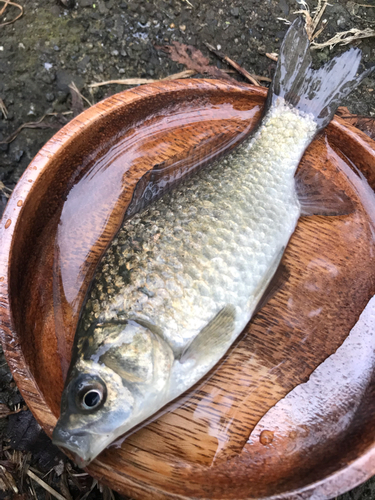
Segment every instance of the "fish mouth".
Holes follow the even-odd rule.
[[[52,435],[52,440],[53,444],[64,450],[67,450],[73,454],[76,463],[81,467],[85,467],[101,453],[112,441],[112,436],[96,434],[85,431],[71,431],[67,430],[58,423],[55,428]]]

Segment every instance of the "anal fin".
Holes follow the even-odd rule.
[[[200,332],[184,350],[180,358],[180,362],[183,363],[193,358],[197,363],[201,357],[207,357],[207,353],[211,357],[215,357],[216,351],[218,357],[224,353],[224,347],[230,339],[234,329],[235,315],[235,307],[229,304],[224,307]]]
[[[339,189],[336,185],[321,172],[313,168],[298,169],[295,179],[295,185],[298,198],[301,205],[301,215],[309,216],[314,215],[336,216],[343,215],[347,215],[355,211],[355,204],[344,191]]]

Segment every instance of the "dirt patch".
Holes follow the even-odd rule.
[[[6,112],[0,112],[0,143],[26,122],[35,122],[48,113],[56,113],[46,119],[47,128],[26,128],[9,144],[0,144],[0,181],[8,188],[12,189],[35,154],[72,115],[62,114],[73,110],[69,85],[72,81],[87,99],[94,103],[126,88],[120,84],[90,89],[89,84],[101,81],[129,78],[146,78],[159,79],[186,69],[182,65],[174,62],[162,51],[154,47],[177,42],[194,46],[218,68],[228,69],[227,65],[208,51],[205,43],[226,54],[253,74],[271,78],[276,64],[264,54],[278,51],[287,26],[281,18],[292,19],[294,11],[302,7],[294,0],[170,0],[140,0],[136,2],[116,0],[77,0],[73,8],[68,9],[56,0],[19,0],[24,8],[24,17],[0,29],[0,93]],[[50,495],[29,477],[22,474],[26,466],[31,465],[44,472],[49,472],[48,481],[67,498],[106,498],[110,493],[93,488],[92,479],[79,474],[46,439],[28,411],[21,412],[0,419],[0,433],[3,443],[0,453],[0,463],[16,480],[18,493],[8,487],[1,491],[1,469],[0,474],[0,498],[29,498],[35,488],[38,499]],[[360,29],[375,28],[375,1],[371,0],[365,2],[341,0],[332,0],[324,15],[327,25],[319,40],[327,40],[338,31],[344,31],[354,27]],[[367,80],[343,104],[352,113],[375,117],[375,75]],[[20,409],[24,404],[8,370],[4,357],[0,353],[0,402],[12,410]],[[375,38],[367,38],[357,45],[363,50],[363,68],[375,63]],[[375,498],[374,479],[341,498]],[[347,48],[337,47],[314,51],[315,63],[319,65]],[[4,21],[10,20],[20,12],[16,7],[8,6]],[[4,208],[7,194],[0,190],[0,211]],[[20,456],[14,454],[13,449],[23,450]],[[30,435],[29,441],[24,441],[22,433]],[[244,78],[237,74],[232,76],[242,82]],[[311,9],[317,2],[310,2]]]

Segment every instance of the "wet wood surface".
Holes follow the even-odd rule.
[[[314,370],[342,344],[375,291],[375,247],[374,236],[375,142],[340,119],[335,119],[307,150],[298,169],[315,184],[317,190],[327,182],[352,199],[354,210],[349,214],[332,217],[317,215],[301,218],[282,259],[290,274],[276,295],[261,309],[223,360],[199,384],[167,408],[163,415],[127,438],[120,447],[106,449],[87,470],[109,486],[135,498],[254,498],[288,494],[288,498],[332,497],[352,487],[375,473],[375,406],[371,382],[352,421],[341,438],[327,436],[311,450],[303,440],[313,428],[301,431],[302,444],[293,453],[287,438],[282,453],[272,445],[277,425],[254,442],[252,432],[264,414],[298,385],[306,382]],[[121,224],[136,189],[142,189],[142,178],[157,185],[160,180],[171,183],[238,144],[260,119],[266,93],[265,89],[213,81],[193,80],[155,84],[120,93],[85,111],[55,135],[36,156],[12,194],[1,223],[0,290],[3,347],[15,379],[31,411],[50,436],[59,412],[60,398],[80,309],[97,263]]]

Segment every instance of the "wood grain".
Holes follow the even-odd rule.
[[[165,409],[161,416],[127,438],[119,448],[107,448],[87,470],[110,487],[136,498],[164,499],[196,497],[218,499],[271,497],[310,498],[313,493],[322,498],[335,496],[375,473],[375,405],[373,395],[375,384],[370,384],[358,412],[340,441],[329,436],[311,451],[303,439],[313,428],[301,430],[302,445],[292,453],[288,442],[283,443],[276,429],[269,429],[257,443],[248,438],[261,417],[296,386],[307,381],[311,373],[342,344],[375,290],[375,253],[373,232],[375,211],[375,142],[338,118],[307,149],[300,166],[302,172],[321,183],[326,179],[350,197],[356,209],[351,214],[334,217],[314,216],[301,218],[283,258],[291,276],[266,306],[256,315],[223,360],[199,384]],[[190,80],[147,85],[118,94],[85,111],[54,136],[33,160],[14,191],[1,221],[0,286],[1,341],[13,374],[30,409],[50,436],[55,424],[78,317],[89,284],[99,260],[121,224],[135,192],[151,181],[161,193],[161,181],[173,183],[239,143],[260,118],[266,89],[209,80]],[[271,443],[277,438],[285,451],[281,457]],[[368,184],[356,173],[357,168],[367,180]]]

